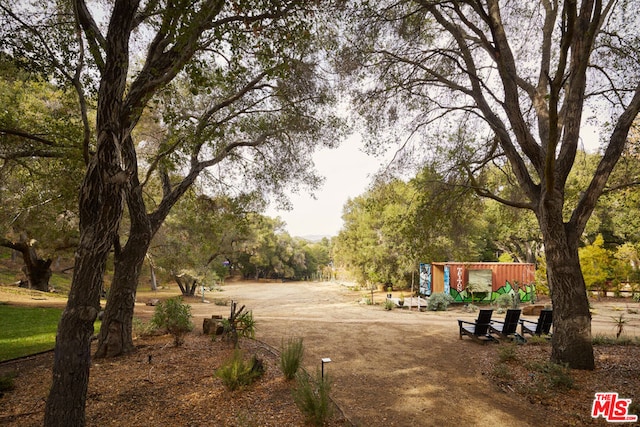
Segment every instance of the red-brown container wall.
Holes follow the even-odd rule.
[[[528,285],[534,283],[535,279],[535,265],[528,263],[473,263],[447,262],[445,263],[433,263],[433,291],[438,292],[444,291],[444,275],[440,272],[444,271],[445,266],[449,268],[449,285],[451,289],[455,289],[459,292],[463,291],[468,286],[469,270],[492,270],[492,289],[494,292],[506,285],[507,281],[512,287]]]

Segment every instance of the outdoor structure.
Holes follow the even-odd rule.
[[[429,296],[434,293],[448,293],[453,297],[455,302],[490,302],[495,300],[499,295],[508,293],[513,295],[517,293],[521,301],[531,301],[535,294],[535,265],[530,263],[502,263],[496,262],[488,263],[441,262],[443,263],[420,264],[420,293]]]

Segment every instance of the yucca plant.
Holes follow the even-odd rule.
[[[245,362],[242,351],[236,349],[231,358],[226,361],[220,368],[215,371],[215,376],[221,379],[224,385],[228,390],[233,391],[250,384],[258,378],[264,373],[264,366],[261,360],[254,354],[249,363]]]

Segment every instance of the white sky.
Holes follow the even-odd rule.
[[[364,193],[371,182],[372,176],[379,170],[381,166],[386,164],[384,160],[364,153],[362,139],[358,136],[353,136],[346,140],[336,149],[323,149],[314,155],[314,159],[318,173],[326,178],[324,184],[316,193],[316,200],[307,193],[291,194],[290,197],[293,208],[291,211],[281,211],[270,207],[265,214],[271,217],[280,217],[286,224],[285,228],[292,237],[319,236],[336,236],[342,227],[342,210],[348,199],[356,197]],[[598,131],[592,126],[584,125],[581,132],[583,149],[594,153],[598,147]]]
[[[325,178],[324,184],[315,193],[315,201],[308,193],[290,194],[293,210],[289,211],[280,211],[273,208],[267,210],[266,215],[272,217],[280,217],[286,224],[286,229],[291,236],[297,236],[301,237],[314,235],[329,236],[336,236],[342,227],[342,209],[348,199],[356,197],[364,193],[371,181],[372,176],[382,164],[382,160],[378,159],[363,152],[363,142],[359,136],[352,136],[340,144],[340,148],[332,149],[322,149],[314,155],[314,161],[319,174]]]

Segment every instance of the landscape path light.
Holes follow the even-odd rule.
[[[330,363],[331,361],[331,359],[329,358],[322,358],[321,361],[321,376],[323,380],[324,378],[324,367],[325,363]]]

